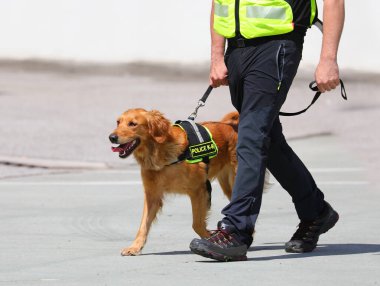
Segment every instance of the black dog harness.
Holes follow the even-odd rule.
[[[201,125],[196,123],[192,120],[183,120],[185,121],[177,120],[174,125],[182,129],[187,135],[188,145],[185,151],[179,156],[177,161],[171,164],[177,163],[181,161],[185,161],[191,164],[202,162],[208,164],[211,159],[217,156],[218,148],[216,144],[212,138],[212,135],[209,130],[205,127]]]
[[[194,120],[189,118],[188,120],[180,120],[176,121],[174,125],[180,128],[185,132],[187,137],[188,145],[185,151],[178,157],[176,161],[170,164],[171,165],[184,161],[191,164],[202,162],[206,164],[206,172],[208,172],[208,165],[211,159],[217,156],[218,152],[218,148],[215,142],[212,138],[212,134],[206,127],[201,125],[194,122]],[[211,195],[212,189],[210,181],[207,178],[206,182],[206,189],[209,195],[208,200],[209,208],[211,205]]]

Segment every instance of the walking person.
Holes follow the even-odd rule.
[[[232,103],[240,115],[237,150],[238,162],[237,174],[230,203],[222,210],[223,218],[218,224],[217,230],[208,238],[192,240],[190,248],[195,254],[221,261],[232,261],[247,260],[246,253],[252,242],[252,237],[261,204],[265,172],[267,168],[292,198],[300,222],[297,230],[285,245],[285,251],[294,253],[309,252],[315,249],[320,235],[333,227],[339,218],[338,214],[324,199],[324,195],[303,163],[289,146],[284,137],[279,117],[279,113],[297,71],[302,55],[303,42],[306,31],[317,19],[317,9],[316,0],[213,0],[211,15],[211,56],[210,83],[214,88],[223,85],[229,85]],[[315,72],[315,79],[320,92],[331,91],[339,85],[339,70],[337,62],[337,53],[344,22],[344,0],[324,0],[323,11],[324,28],[322,48],[319,63]],[[228,45],[225,52],[226,41]]]

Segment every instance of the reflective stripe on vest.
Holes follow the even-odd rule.
[[[231,38],[235,36],[236,25],[235,18],[235,0],[214,0],[214,28],[217,33],[227,38]]]
[[[245,38],[249,39],[258,37],[278,35],[288,33],[294,30],[293,17],[293,12],[291,6],[284,0],[214,0],[214,30],[219,34],[227,38],[231,38],[236,36],[236,23],[235,14],[238,14],[240,27],[239,32]],[[310,17],[311,25],[314,20],[316,12],[316,0],[311,0],[311,13]],[[235,8],[238,2],[239,6],[239,13],[236,13]]]
[[[228,5],[222,5],[218,3],[215,3],[214,10],[214,14],[221,17],[228,17],[229,13],[228,12]]]
[[[286,9],[281,7],[272,7],[252,6],[247,6],[246,9],[247,12],[246,15],[247,18],[255,18],[270,19],[274,19],[285,20],[286,18]]]

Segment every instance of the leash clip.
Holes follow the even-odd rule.
[[[197,116],[198,110],[201,107],[205,106],[205,103],[203,101],[199,100],[198,103],[198,104],[194,111],[188,118],[189,120],[193,120],[194,121]]]
[[[194,121],[197,116],[198,109],[201,107],[205,106],[205,103],[213,88],[212,86],[209,86],[205,93],[202,97],[198,102],[198,104],[194,111],[188,118],[189,120],[193,120]]]

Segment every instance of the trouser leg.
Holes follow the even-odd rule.
[[[229,80],[232,102],[240,114],[237,151],[238,163],[237,173],[231,201],[222,211],[224,215],[223,222],[234,226],[241,234],[241,240],[250,246],[252,239],[252,234],[260,208],[266,167],[269,160],[273,170],[277,171],[276,175],[286,185],[280,174],[285,165],[284,159],[282,164],[276,164],[276,157],[271,158],[270,143],[273,123],[278,119],[278,114],[294,77],[301,57],[301,50],[292,41],[274,41],[255,47],[251,47],[233,50],[226,61],[229,72]],[[303,185],[308,179],[302,178],[296,187],[292,186],[289,192],[295,199],[296,204],[301,213],[304,205],[303,199],[307,197],[299,187],[308,188],[313,184]],[[299,176],[307,176],[308,172],[301,162],[297,161],[297,166],[301,171]],[[281,148],[274,148],[273,153],[280,152],[285,145],[280,144]],[[296,155],[288,150],[287,154],[291,153],[294,159]],[[287,155],[282,154],[285,159]]]
[[[299,158],[287,143],[282,131],[282,127],[278,116],[274,121],[270,135],[271,141],[268,156],[267,167],[281,185],[291,196],[300,220],[309,221],[314,219],[322,212],[324,205],[324,194],[318,189],[312,176],[308,170]]]
[[[267,124],[266,114],[270,112],[270,108],[266,108],[259,111],[250,113],[241,118],[239,123],[237,152],[238,162],[237,173],[230,203],[222,210],[222,214],[225,216],[222,221],[227,224],[232,224],[242,235],[241,239],[249,246],[252,242],[252,235],[257,218],[260,210],[265,173],[269,139],[267,135],[260,132],[261,127]],[[263,116],[259,120],[258,116]],[[255,120],[255,124],[251,123]]]

